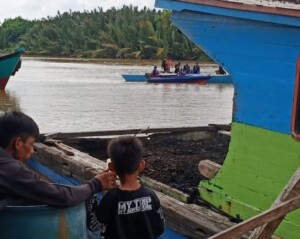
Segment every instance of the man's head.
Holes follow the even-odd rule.
[[[138,138],[129,136],[122,136],[124,137],[119,137],[115,139],[111,140],[108,146],[108,154],[111,160],[110,170],[115,171],[119,175],[129,175],[134,173],[140,170],[140,171],[144,169],[145,163],[142,159],[143,151],[143,146],[141,142]]]
[[[19,160],[24,161],[28,160],[30,156],[33,152],[33,145],[34,141],[38,138],[39,134],[39,129],[37,125],[33,120],[33,119],[21,112],[14,111],[14,112],[3,113],[5,115],[0,116],[0,146],[11,154],[14,158]]]

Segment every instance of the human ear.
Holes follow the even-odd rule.
[[[140,164],[139,165],[139,170],[140,172],[144,170],[146,164],[144,160],[141,160]]]
[[[108,167],[111,172],[116,172],[116,170],[114,166],[111,162],[109,162]]]
[[[22,137],[16,137],[13,142],[13,146],[16,151],[18,151],[23,143],[22,139],[20,138]]]

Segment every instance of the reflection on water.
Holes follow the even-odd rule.
[[[24,57],[21,69],[16,76],[11,78],[7,86],[7,92],[10,97],[9,102],[14,105],[14,109],[20,109],[36,120],[42,132],[58,132],[107,130],[137,128],[160,127],[202,126],[212,123],[231,123],[233,89],[231,85],[203,85],[167,84],[126,83],[120,74],[138,74],[147,72],[153,66],[121,65],[111,65],[84,63],[70,63],[48,62]],[[205,73],[214,73],[216,66],[201,67]]]
[[[20,107],[17,97],[13,94],[8,91],[0,91],[0,110],[1,114],[3,112],[16,110],[20,111],[21,110]]]

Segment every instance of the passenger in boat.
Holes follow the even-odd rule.
[[[162,65],[163,73],[166,73],[167,71],[167,58],[165,57],[162,62]]]
[[[14,112],[6,113],[0,117],[0,201],[10,198],[15,198],[26,199],[35,202],[55,206],[72,206],[83,202],[91,197],[95,193],[112,188],[116,186],[116,173],[105,171],[100,173],[83,185],[71,187],[59,185],[55,185],[45,180],[40,179],[38,175],[28,168],[26,164],[34,150],[33,146],[35,141],[39,136],[39,128],[32,118],[21,112]]]
[[[175,69],[174,73],[178,74],[180,69],[180,62],[179,62],[175,64]]]
[[[137,138],[128,136],[114,139],[108,144],[108,154],[111,160],[108,167],[111,171],[116,172],[120,179],[120,186],[107,192],[101,201],[96,211],[98,220],[100,224],[102,239],[156,239],[164,232],[164,217],[159,200],[154,191],[142,185],[138,179],[138,175],[145,167],[145,161],[142,160],[143,148],[141,141]]]
[[[184,68],[180,68],[179,73],[178,71],[177,76],[184,76],[185,74],[184,70],[182,69]]]
[[[195,74],[200,74],[200,66],[198,62],[196,62],[196,63],[193,67],[192,73]]]
[[[171,68],[173,67],[173,63],[171,59],[169,58],[167,58],[167,73],[171,73]]]
[[[153,70],[151,74],[151,76],[156,76],[160,74],[161,73],[157,70],[157,66],[155,65]]]
[[[183,71],[185,74],[189,74],[190,72],[190,65],[189,67],[188,63],[186,63],[183,68]]]
[[[219,69],[215,71],[216,73],[217,74],[226,75],[226,71],[220,66],[219,65]]]

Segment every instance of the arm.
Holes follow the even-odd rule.
[[[96,193],[102,190],[102,185],[99,179],[95,178],[92,179],[85,184],[77,186],[72,187],[57,185],[52,184],[46,181],[42,180],[33,172],[28,169],[26,165],[21,162],[16,160],[11,159],[0,165],[2,168],[0,174],[0,184],[10,196],[17,196],[42,203],[54,206],[72,206],[86,200],[92,196],[92,194]]]

